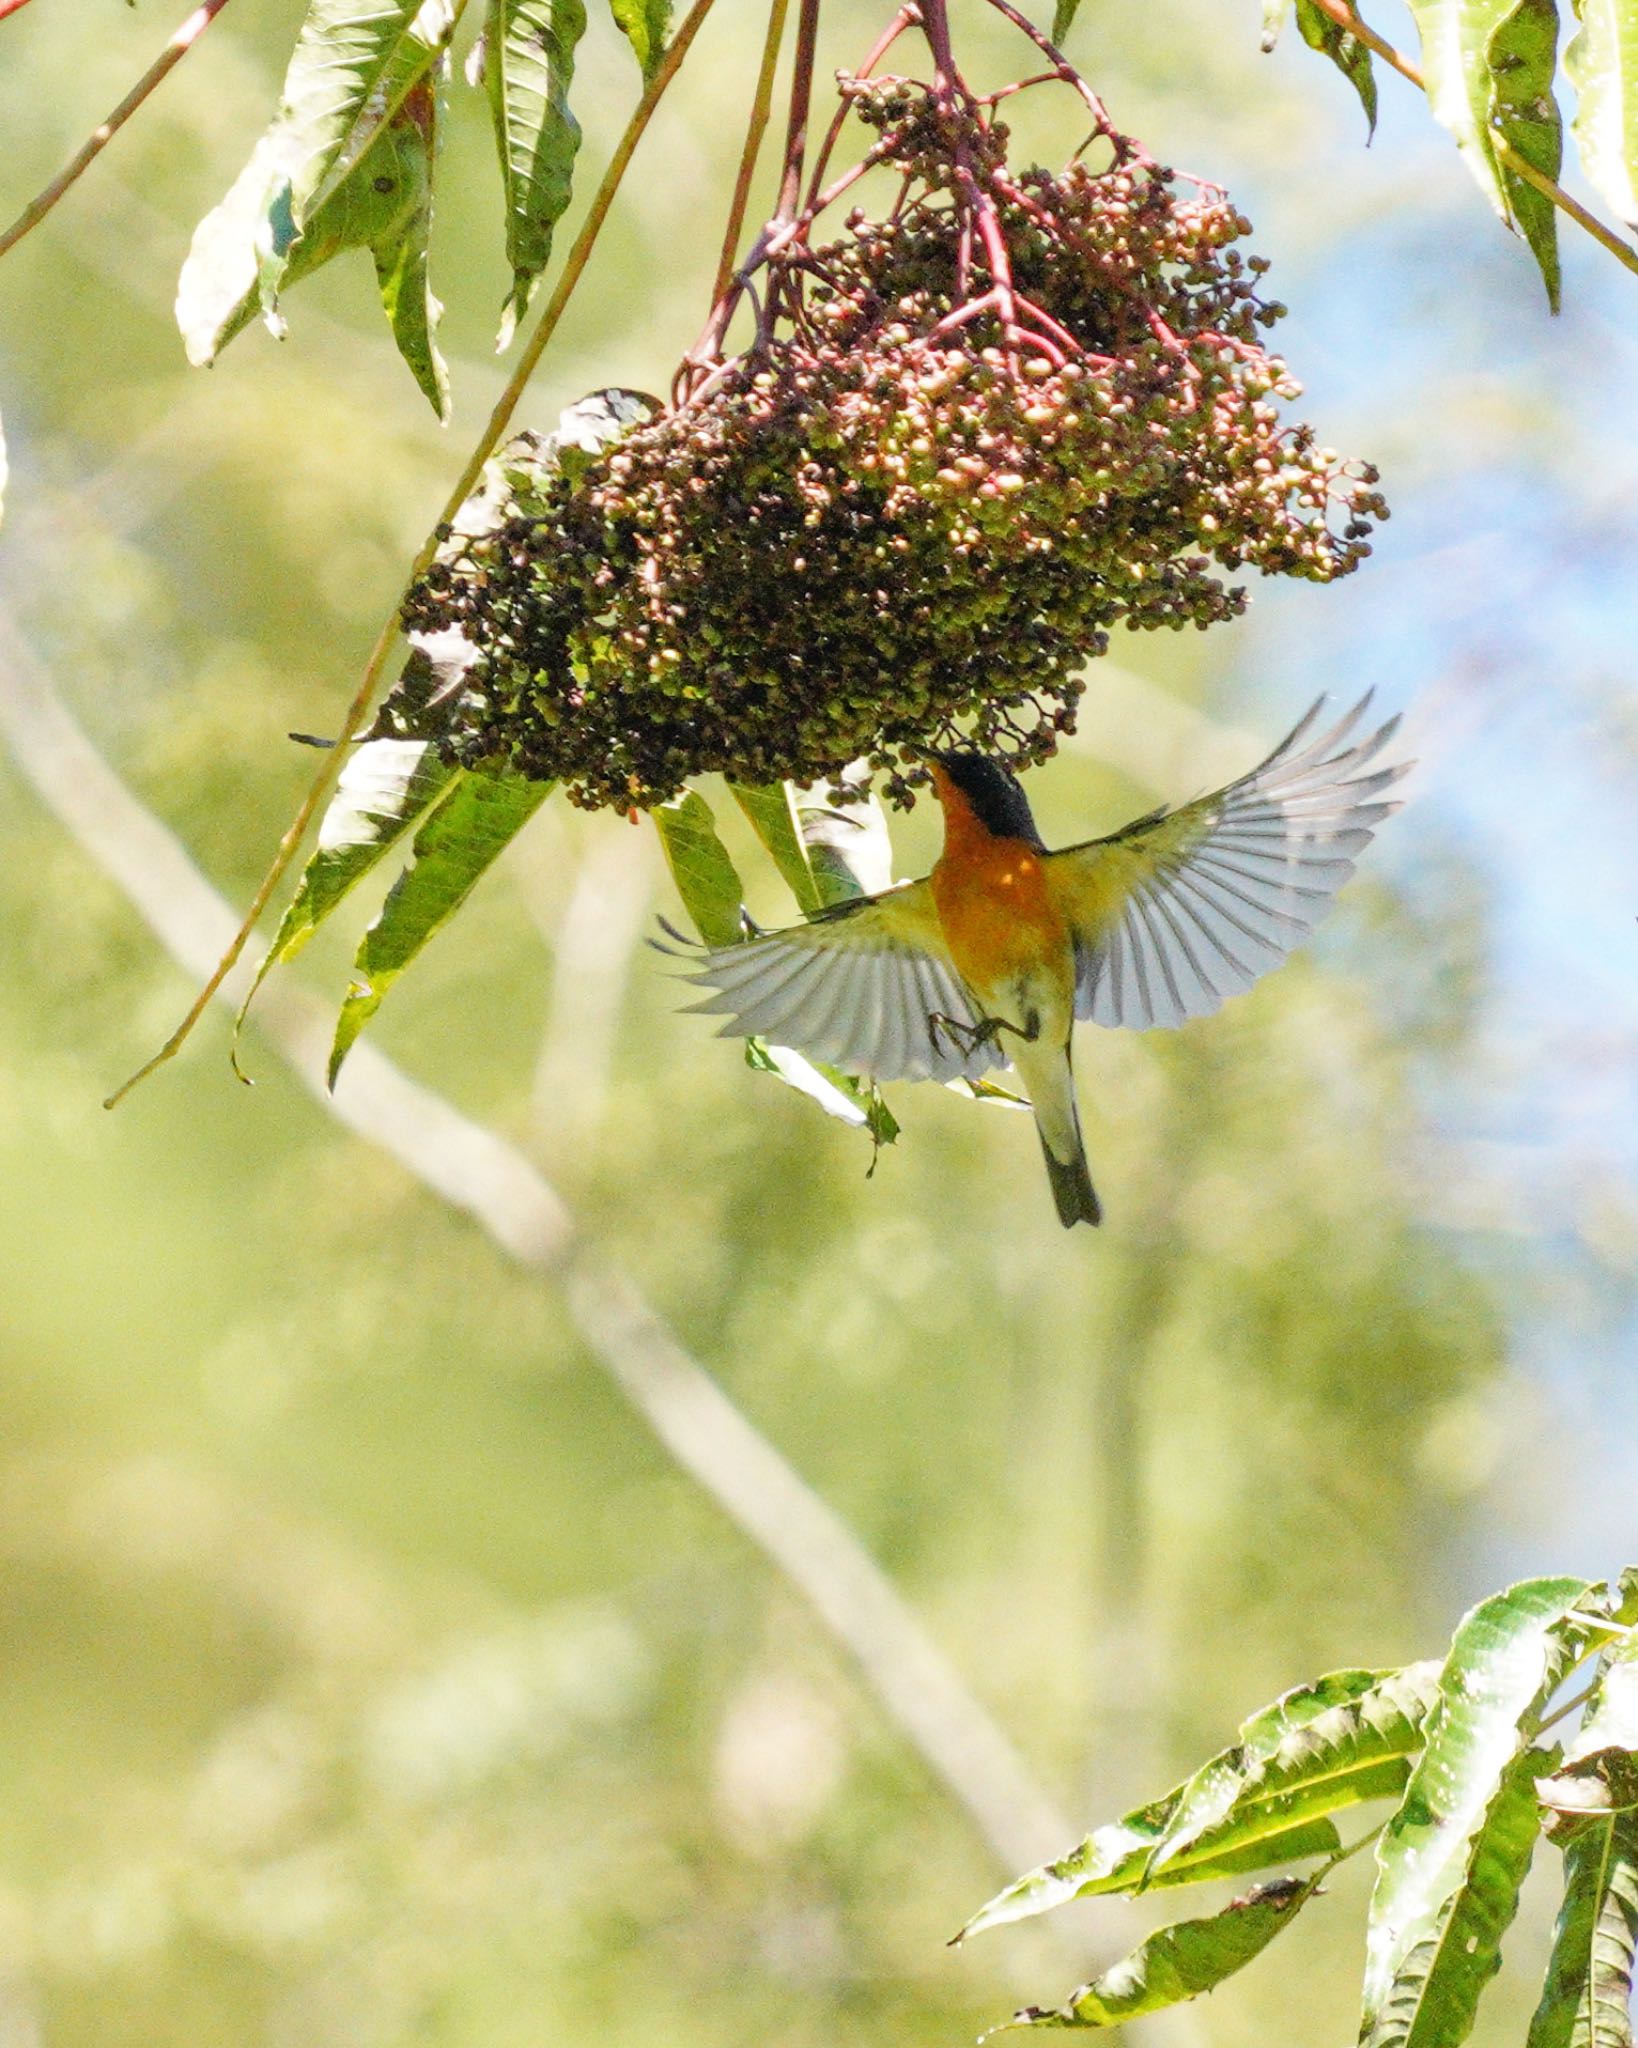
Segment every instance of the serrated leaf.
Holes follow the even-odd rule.
[[[1163,1927],[1056,2010],[1032,2009],[1020,2014],[1014,2024],[1041,2027],[1112,2027],[1206,1993],[1246,1966],[1292,1921],[1318,1888],[1318,1878],[1305,1881],[1283,1880],[1258,1888],[1212,1916]]]
[[[784,783],[762,786],[730,783],[730,790],[790,889],[804,916],[822,907],[823,901],[800,831],[790,786]]]
[[[611,14],[617,26],[630,43],[640,65],[645,82],[651,79],[664,53],[672,11],[671,0],[610,0]]]
[[[1327,56],[1353,87],[1359,98],[1367,119],[1368,137],[1374,134],[1377,117],[1377,86],[1370,48],[1350,31],[1344,28],[1311,0],[1296,0],[1296,15],[1299,31],[1307,45]],[[1271,40],[1265,27],[1264,49],[1271,47]]]
[[[1266,54],[1274,49],[1292,7],[1292,0],[1263,0],[1261,42],[1261,49]]]
[[[1638,4],[1633,0],[1573,0],[1578,27],[1565,53],[1565,70],[1578,97],[1573,128],[1583,170],[1591,184],[1624,222],[1638,225]]]
[[[481,45],[484,79],[490,103],[504,189],[506,254],[513,271],[513,286],[503,310],[496,348],[505,349],[550,258],[554,228],[569,204],[581,130],[569,104],[576,49],[586,27],[585,0],[489,0]]]
[[[681,795],[658,806],[651,812],[679,895],[701,938],[711,947],[735,944],[743,937],[742,916],[743,892],[737,870],[719,836],[708,803],[697,791],[687,790]]]
[[[1306,1689],[1319,1708],[1311,1717],[1296,1712],[1273,1747],[1248,1767],[1242,1743],[1227,1749],[1164,1798],[1098,1830],[1069,1855],[1019,1879],[979,1911],[960,1937],[1052,1909],[1072,1898],[1202,1881],[1236,1871],[1265,1868],[1331,1849],[1336,1838],[1323,1817],[1378,1797],[1394,1796],[1403,1786],[1422,1740],[1422,1724],[1436,1696],[1439,1666],[1429,1661],[1384,1674],[1344,1673]],[[1188,1798],[1202,1825],[1186,1841],[1174,1832]],[[1279,1715],[1280,1701],[1246,1724],[1248,1731]],[[1170,1840],[1169,1860],[1158,1864],[1156,1851]],[[1320,1704],[1327,1688],[1335,1688],[1329,1704]],[[1372,1680],[1356,1692],[1352,1682]]]
[[[1522,234],[1535,256],[1554,310],[1559,300],[1556,207],[1501,159],[1495,143],[1498,135],[1537,170],[1556,180],[1562,155],[1562,123],[1553,92],[1558,22],[1555,0],[1409,0],[1421,36],[1423,80],[1434,116],[1451,132],[1478,182],[1503,220]]]
[[[376,254],[379,283],[401,347],[435,406],[445,404],[442,373],[429,339],[438,309],[425,288],[425,246],[437,112],[436,79],[454,22],[450,0],[375,0],[313,0],[292,58],[279,111],[223,202],[199,223],[179,281],[176,313],[190,363],[206,366],[260,310],[274,334],[283,334],[280,294],[346,248],[368,247]]]
[[[1576,1606],[1595,1590],[1584,1580],[1549,1578],[1524,1582],[1475,1606],[1457,1628],[1440,1674],[1438,1696],[1425,1722],[1423,1750],[1399,1807],[1376,1846],[1378,1872],[1370,1909],[1361,2039],[1372,2048],[1422,2048],[1434,2038],[1445,2048],[1466,2035],[1438,2032],[1446,2017],[1461,2018],[1464,1997],[1483,1988],[1458,1963],[1445,1963],[1442,1946],[1458,1901],[1467,1894],[1475,1846],[1510,1796],[1533,1717],[1590,1640]],[[1500,1891],[1474,1902],[1481,1915],[1499,1901]],[[1535,1811],[1533,1782],[1528,1789],[1532,1815]]]
[[[338,1017],[327,1077],[332,1088],[346,1056],[398,977],[461,906],[473,887],[543,802],[554,785],[500,770],[460,770],[452,786],[416,832],[409,865],[394,883],[379,915],[364,934],[354,962],[354,980]]]
[[[1638,1813],[1625,1811],[1578,1823],[1564,1847],[1565,1890],[1541,1997],[1530,2026],[1526,2048],[1633,2048],[1632,2004],[1638,1936]]]

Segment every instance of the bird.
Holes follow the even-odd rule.
[[[688,1008],[724,1017],[719,1036],[762,1036],[867,1080],[978,1081],[1010,1062],[1033,1109],[1058,1218],[1066,1228],[1102,1220],[1086,1155],[1072,1070],[1072,1029],[1077,1019],[1117,1028],[1171,1027],[1212,1012],[1277,965],[1307,937],[1383,819],[1401,806],[1383,795],[1413,764],[1368,769],[1398,729],[1397,717],[1358,739],[1371,691],[1337,722],[1316,734],[1328,701],[1322,696],[1266,759],[1227,786],[1173,809],[1154,809],[1104,837],[1049,851],[1018,778],[1003,762],[973,748],[929,749],[924,758],[943,814],[944,850],[928,876],[835,904],[791,928],[754,933],[744,943],[693,949],[689,980],[710,992]]]

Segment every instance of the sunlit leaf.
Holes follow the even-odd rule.
[[[542,803],[553,785],[500,771],[463,770],[415,834],[410,863],[394,884],[379,915],[366,932],[355,957],[353,982],[338,1019],[329,1065],[332,1087],[345,1057],[399,975],[457,911],[479,879]]]
[[[1244,1741],[1226,1750],[1166,1797],[1098,1830],[1067,1856],[1021,1878],[988,1903],[963,1930],[963,1936],[1052,1909],[1076,1897],[1195,1882],[1237,1871],[1265,1868],[1331,1850],[1336,1840],[1325,1815],[1401,1791],[1422,1740],[1422,1724],[1437,1694],[1438,1664],[1425,1662],[1387,1673],[1342,1672],[1278,1701],[1246,1724],[1256,1756],[1250,1761]],[[1301,1695],[1313,1711],[1292,1705]],[[1167,1861],[1156,1854],[1166,1843]]]
[[[1518,1773],[1531,1719],[1589,1641],[1574,1611],[1593,1589],[1583,1580],[1552,1578],[1524,1582],[1474,1608],[1460,1623],[1441,1672],[1438,1697],[1426,1721],[1423,1750],[1400,1805],[1377,1845],[1378,1874],[1371,1903],[1361,2038],[1371,2048],[1447,2048],[1466,2036],[1478,1994],[1495,1963],[1484,1942],[1512,1916],[1504,1895],[1524,1821],[1514,1808],[1527,1802],[1531,1838],[1537,1823],[1533,1780],[1525,1786]],[[1476,1916],[1472,1945],[1465,1957],[1448,1953],[1454,1924],[1464,1915]],[[1475,1860],[1480,1839],[1490,1842],[1484,1874],[1494,1880],[1475,1892]],[[1469,1967],[1484,1955],[1483,1973]]]
[[[794,801],[797,826],[811,866],[819,899],[823,905],[885,890],[893,884],[892,846],[885,812],[871,785],[867,769],[856,764],[837,777],[835,787],[821,786],[799,790]]]
[[[1542,1993],[1530,2026],[1526,2048],[1633,2048],[1632,2004],[1638,1935],[1638,1813],[1629,1810],[1576,1821],[1564,1844],[1564,1895]]]
[[[742,918],[743,891],[736,868],[720,838],[708,803],[697,791],[688,790],[651,811],[680,898],[702,939],[710,946],[734,945],[743,935]]]
[[[1350,31],[1344,28],[1312,0],[1296,0],[1296,15],[1299,31],[1308,46],[1328,56],[1354,88],[1366,115],[1368,134],[1374,134],[1377,116],[1377,86],[1370,48]],[[1265,25],[1264,48],[1270,47],[1271,39]]]
[[[609,0],[614,21],[630,43],[641,67],[645,81],[651,78],[664,54],[672,10],[671,0]]]
[[[1603,1653],[1593,1694],[1576,1737],[1568,1747],[1560,1770],[1537,1788],[1545,1804],[1563,1812],[1599,1812],[1638,1807],[1638,1637],[1629,1636]]]
[[[761,787],[739,784],[730,784],[733,796],[749,820],[805,915],[819,909],[825,900],[820,891],[799,827],[790,785],[781,783]]]
[[[224,201],[199,224],[179,281],[176,313],[190,362],[204,366],[260,311],[275,334],[283,333],[280,294],[345,249],[365,247],[374,252],[382,297],[401,350],[440,413],[447,407],[443,370],[430,341],[438,310],[426,287],[426,245],[437,120],[437,84],[454,19],[450,0],[428,0],[419,10],[408,0],[366,9],[363,0],[317,0],[304,21],[278,113]]]
[[[1051,2010],[1029,2009],[1013,2024],[1052,2027],[1113,2027],[1210,1991],[1251,1962],[1292,1920],[1317,1890],[1317,1880],[1282,1879],[1258,1888],[1211,1917],[1179,1923],[1157,1931],[1111,1968],[1075,1993],[1063,2007]]]
[[[1553,92],[1558,26],[1556,0],[1409,0],[1421,37],[1423,77],[1435,117],[1453,134],[1472,172],[1502,218],[1522,234],[1535,256],[1555,310],[1559,295],[1556,210],[1551,201],[1501,159],[1495,141],[1499,135],[1538,171],[1556,179],[1562,155],[1562,123]]]
[[[505,348],[550,257],[554,227],[569,203],[581,131],[568,103],[577,46],[586,26],[585,0],[490,0],[483,27],[484,77],[492,114],[504,189],[506,254],[513,271],[513,286],[503,311],[497,347]]]
[[[1638,4],[1633,0],[1573,0],[1578,27],[1565,53],[1565,71],[1578,97],[1573,127],[1582,167],[1590,183],[1624,222],[1638,224]]]

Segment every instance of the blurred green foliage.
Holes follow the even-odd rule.
[[[219,1025],[111,1120],[97,1101],[169,1028],[187,991],[119,896],[0,768],[0,1783],[0,2041],[7,2048],[512,2048],[544,2041],[812,2048],[962,2039],[1048,1976],[1025,1937],[949,1955],[941,1943],[1000,1872],[792,1594],[668,1462],[573,1338],[557,1300],[301,1096],[250,1040],[253,1096],[230,1082]],[[1147,1796],[1282,1685],[1338,1662],[1401,1662],[1443,1631],[1474,1492],[1494,1475],[1507,1378],[1506,1279],[1425,1217],[1454,1171],[1427,1100],[1464,1061],[1485,995],[1483,893],[1458,858],[1429,856],[1407,897],[1369,866],[1323,944],[1213,1021],[1141,1039],[1087,1034],[1078,1065],[1109,1227],[1066,1240],[1050,1217],[1027,1124],[930,1088],[893,1095],[906,1135],[868,1183],[869,1146],[711,1040],[639,943],[652,907],[675,914],[650,834],[549,804],[382,1018],[383,1047],[532,1153],[748,1413],[859,1531],[1079,1823]],[[186,370],[168,306],[187,239],[267,116],[295,16],[232,10],[82,186],[0,271],[0,369],[12,463],[0,598],[114,761],[236,898],[249,891],[311,768],[282,734],[329,727],[499,379],[485,352],[509,284],[482,95],[456,95],[432,240],[457,423],[444,439],[378,328],[366,259],[339,262],[291,297],[285,347],[252,330],[207,375]],[[533,424],[595,384],[657,388],[699,324],[757,39],[725,0],[661,117],[540,385]],[[1344,89],[1302,52],[1257,70],[1255,19],[1200,5],[1085,8],[1077,33],[1122,118],[1208,172],[1322,152]],[[1094,691],[1085,740],[1037,780],[1048,839],[1095,831],[1255,757],[1193,708],[1225,705],[1240,632],[1124,650]],[[42,183],[150,57],[156,16],[37,5],[0,26],[10,198]],[[1310,1915],[1287,1939],[1290,1970],[1253,1971],[1198,2019],[1213,2044],[1325,2038],[1355,2007],[1352,1937]],[[600,21],[579,52],[584,186],[633,94],[631,51]],[[847,0],[827,65],[859,53],[878,10]],[[324,933],[300,971],[340,989],[346,944]],[[1328,232],[1294,196],[1263,242]],[[748,824],[716,807],[743,873],[758,871]],[[1089,1962],[1123,1945],[1092,1916],[1075,1924]],[[931,821],[905,824],[903,871],[926,865]],[[759,915],[788,914],[765,864]]]

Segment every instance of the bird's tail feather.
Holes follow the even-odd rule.
[[[1043,1153],[1059,1219],[1066,1229],[1082,1221],[1096,1226],[1101,1220],[1101,1209],[1091,1178],[1083,1144],[1068,1047],[1058,1051],[1032,1045],[1019,1047],[1013,1060],[1034,1107]]]
[[[1068,1229],[1081,1221],[1096,1226],[1101,1222],[1101,1206],[1091,1179],[1084,1148],[1070,1161],[1059,1161],[1042,1135],[1042,1150],[1060,1222]]]

